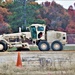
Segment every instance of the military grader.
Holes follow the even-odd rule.
[[[16,47],[17,49],[20,48],[30,49],[30,45],[36,44],[34,45],[38,46],[39,50],[42,51],[48,51],[52,49],[54,51],[59,51],[63,50],[63,44],[64,46],[67,42],[67,36],[66,32],[57,31],[51,30],[47,31],[46,29],[46,25],[42,24],[33,24],[30,26],[29,27],[30,32],[21,32],[21,29],[19,29],[19,33],[15,33],[7,34],[0,35],[0,51],[5,51],[9,48]],[[26,39],[28,39],[33,43],[29,44],[27,41],[26,43]]]

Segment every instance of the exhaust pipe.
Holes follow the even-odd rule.
[[[19,27],[19,33],[21,33],[21,27]]]

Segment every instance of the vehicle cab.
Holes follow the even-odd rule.
[[[45,40],[45,33],[46,25],[42,24],[32,24],[30,27],[31,36],[33,40]]]

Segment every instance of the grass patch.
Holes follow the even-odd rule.
[[[9,52],[12,51],[10,52],[15,51],[18,50],[16,49],[18,48],[14,47],[7,50]]]
[[[39,50],[37,46],[30,46],[30,51],[37,50]],[[16,49],[18,48],[14,47],[7,50],[9,52],[12,51],[10,52],[15,51],[18,50]]]
[[[75,46],[63,46],[63,50],[75,50]],[[37,48],[39,47],[32,45],[34,46],[30,46],[30,51],[34,51],[35,49],[35,51],[40,49]],[[18,48],[14,47],[7,50],[9,52],[12,51],[10,52],[15,51],[18,50],[16,49]]]

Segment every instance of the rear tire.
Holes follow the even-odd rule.
[[[55,51],[59,51],[63,50],[63,46],[61,42],[58,41],[54,41],[51,45],[52,50]]]
[[[40,41],[38,45],[39,50],[42,51],[49,51],[50,49],[49,43],[46,41]]]
[[[7,50],[8,48],[7,44],[3,41],[3,43],[1,40],[0,45],[0,52],[3,52]]]

